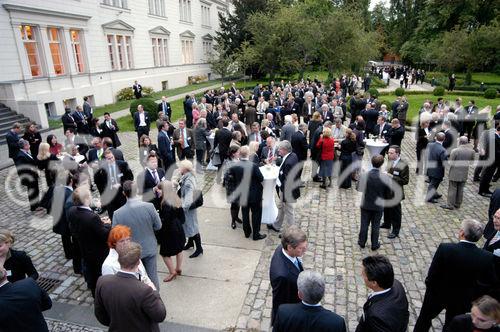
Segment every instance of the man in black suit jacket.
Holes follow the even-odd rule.
[[[323,123],[324,123],[327,121],[333,122],[334,121],[334,117],[332,112],[331,112],[329,107],[328,104],[323,104],[321,107],[320,113],[322,117]]]
[[[115,120],[111,118],[111,115],[108,112],[104,113],[104,121],[100,126],[100,127],[102,131],[102,137],[110,137],[113,143],[113,147],[118,148],[121,144],[121,143],[117,134],[119,130],[119,128]]]
[[[71,113],[71,109],[69,108],[65,108],[65,113],[66,114],[62,115],[61,120],[63,124],[63,130],[65,133],[67,129],[71,128],[76,131],[77,129],[77,124],[74,118]]]
[[[427,287],[419,317],[416,322],[414,332],[427,332],[431,326],[432,320],[444,309],[446,310],[444,331],[453,317],[470,311],[472,301],[492,290],[498,282],[494,267],[494,257],[492,253],[477,247],[475,243],[481,238],[484,226],[478,221],[471,219],[463,220],[458,236],[460,243],[444,243],[440,244],[434,256],[425,281]]]
[[[445,136],[445,134],[441,132],[438,132],[435,137],[436,141],[427,145],[427,175],[429,179],[429,184],[426,198],[427,202],[433,203],[437,203],[437,199],[443,195],[438,194],[437,190],[445,175],[444,162],[448,159],[446,149],[442,146]]]
[[[143,172],[139,173],[137,181],[138,185],[138,191],[142,196],[142,200],[145,202],[149,202],[153,204],[158,211],[160,209],[161,197],[161,189],[159,186],[161,182],[165,180],[165,171],[161,168],[158,167],[158,159],[156,155],[149,154],[147,158],[146,166]]]
[[[113,147],[113,143],[112,139],[108,137],[104,137],[102,140],[102,145],[103,151],[110,150],[114,156],[116,160],[123,161],[124,161],[124,158],[123,153],[120,149]],[[104,159],[104,154],[101,158],[101,160]]]
[[[138,99],[140,99],[142,96],[142,86],[136,81],[134,81],[133,89],[135,98]]]
[[[402,215],[401,210],[401,201],[405,198],[403,186],[407,185],[409,182],[409,166],[400,156],[401,150],[399,146],[390,146],[388,150],[388,156],[387,175],[392,179],[389,199],[394,201],[390,203],[388,202],[384,209],[384,224],[379,228],[384,228],[391,229],[392,225],[392,231],[389,235],[388,238],[392,239],[399,236],[399,232],[401,227],[401,219]]]
[[[281,304],[290,303],[299,303],[300,300],[298,296],[297,279],[300,273],[304,270],[300,259],[307,249],[307,237],[304,231],[293,225],[284,230],[282,236],[281,243],[274,252],[270,265],[270,281],[272,289],[272,306],[271,325],[274,325],[278,309]]]
[[[347,331],[345,322],[343,318],[329,310],[323,308],[320,303],[325,291],[325,281],[319,272],[308,270],[300,273],[297,280],[298,296],[302,303],[286,304],[280,305],[275,320],[273,327],[273,332],[304,332],[308,331],[321,332],[345,332]]]
[[[403,126],[401,126],[400,121],[397,119],[393,119],[391,122],[391,128],[389,131],[387,136],[389,145],[394,145],[401,146],[402,138],[403,140],[404,136],[405,131]]]
[[[388,140],[388,135],[391,128],[391,126],[385,121],[385,117],[383,116],[378,116],[377,120],[377,124],[375,126],[373,130],[373,135],[375,135],[381,138]]]
[[[34,211],[38,208],[39,204],[39,178],[37,166],[37,163],[34,156],[31,155],[29,142],[21,138],[18,143],[19,151],[17,156],[15,160],[15,165],[17,170],[18,176],[21,181],[21,185],[27,186],[28,197],[30,205],[30,210]]]
[[[232,194],[234,199],[242,209],[243,229],[247,239],[253,233],[253,240],[259,240],[264,239],[267,235],[260,234],[260,230],[262,213],[262,198],[263,188],[262,183],[264,180],[263,176],[256,164],[249,160],[249,149],[247,145],[240,148],[240,160],[228,169],[227,175],[233,178],[236,190]],[[252,222],[250,227],[250,210],[252,214]]]
[[[362,113],[360,113],[363,118],[365,122],[365,126],[366,133],[371,134],[379,134],[374,132],[375,125],[377,124],[378,115],[378,111],[372,107],[370,103],[367,103],[365,109],[360,112]]]
[[[280,199],[278,207],[278,215],[274,224],[268,226],[268,228],[279,231],[284,223],[288,226],[294,224],[294,204],[300,196],[300,180],[299,173],[301,165],[300,165],[296,154],[292,152],[292,148],[290,142],[286,141],[279,142],[278,149],[279,155],[283,158],[279,170],[279,174],[276,187]]]
[[[214,138],[214,149],[218,149],[221,163],[220,165],[214,165],[218,167],[217,178],[216,176],[217,183],[221,183],[221,172],[220,170],[223,164],[225,159],[227,159],[230,145],[232,138],[231,130],[228,128],[229,122],[226,118],[222,122],[223,128],[217,131]]]
[[[158,112],[162,111],[165,117],[165,120],[170,121],[171,121],[172,111],[171,105],[170,104],[167,100],[166,96],[162,96],[161,98],[161,102],[158,105]]]
[[[163,121],[161,125],[158,129],[159,129],[158,140],[158,152],[161,159],[163,168],[166,172],[166,179],[170,181],[175,165],[175,156],[168,131],[169,131],[169,124],[167,121]]]
[[[386,257],[379,255],[365,257],[362,262],[362,276],[366,286],[373,291],[369,296],[363,307],[363,313],[355,332],[406,332],[409,319],[408,303],[405,291],[400,282],[394,278],[394,273],[393,268],[390,262]]]
[[[488,210],[488,222],[485,227],[483,234],[486,239],[487,239],[494,235],[495,231],[493,223],[493,219],[494,215],[500,208],[500,188],[497,188],[493,193],[490,199],[490,202]]]
[[[297,155],[298,159],[301,164],[301,167],[299,173],[299,177],[300,179],[302,174],[303,168],[303,164],[307,159],[308,145],[306,137],[307,129],[307,124],[301,123],[299,126],[299,130],[295,132],[292,136],[291,141],[292,151]]]
[[[88,101],[88,97],[86,96],[84,97],[83,98],[84,101],[83,106],[83,110],[84,114],[86,117],[87,121],[89,124],[92,123],[93,115],[93,109],[91,105]]]
[[[447,151],[451,151],[452,149],[456,147],[457,137],[457,131],[451,128],[451,124],[450,121],[444,121],[442,124],[442,131],[445,135],[445,138],[442,145]]]
[[[380,222],[384,209],[384,201],[389,197],[390,191],[390,187],[389,186],[391,182],[387,175],[381,173],[380,168],[384,162],[384,157],[381,155],[376,155],[372,157],[371,161],[373,168],[362,176],[358,184],[358,191],[363,192],[361,204],[361,222],[358,243],[361,248],[364,248],[366,244],[368,232],[368,228],[371,223],[371,249],[376,250],[380,247],[379,240],[379,234]]]
[[[99,166],[99,168],[94,175],[94,181],[98,189],[101,196],[101,200],[102,208],[107,210],[109,218],[112,219],[114,211],[115,211],[126,203],[126,199],[122,193],[122,186],[125,181],[129,180],[133,180],[134,176],[127,162],[116,160],[111,150],[107,149],[104,153],[105,159]]]
[[[19,135],[21,131],[21,125],[17,122],[13,124],[12,128],[6,135],[6,141],[8,145],[9,156],[15,163],[15,159],[16,159],[20,149],[19,148],[19,144],[18,144],[20,139]]]
[[[36,282],[31,278],[27,278],[11,283],[7,281],[7,272],[4,268],[0,266],[0,309],[0,313],[1,331],[20,331],[29,332],[48,331],[47,325],[43,316],[42,311],[49,310],[52,306],[52,301],[46,292],[38,286]]]
[[[140,142],[140,139],[142,135],[144,135],[149,136],[150,126],[150,120],[149,113],[144,111],[144,109],[142,105],[138,105],[137,108],[137,112],[134,113],[134,124],[135,130],[137,133],[138,138],[138,142]]]

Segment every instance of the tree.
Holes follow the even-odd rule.
[[[209,63],[212,71],[221,77],[221,85],[224,86],[224,79],[229,76],[235,74],[237,71],[237,67],[235,61],[235,54],[225,55],[223,50],[225,49],[223,44],[216,44],[214,47],[214,51],[209,54],[208,64]]]

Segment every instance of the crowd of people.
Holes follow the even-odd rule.
[[[344,191],[354,186],[362,192],[359,246],[365,248],[371,226],[370,244],[373,251],[380,249],[380,228],[390,229],[388,238],[393,239],[400,236],[404,190],[410,179],[410,166],[401,149],[408,123],[408,102],[404,96],[387,106],[369,95],[369,75],[363,81],[365,93],[351,87],[353,79],[343,76],[328,85],[316,80],[259,84],[248,94],[238,90],[234,83],[230,89],[207,90],[199,100],[192,93],[184,99],[184,117],[174,124],[171,120],[173,110],[164,96],[158,105],[156,124],[140,104],[134,117],[141,171],[134,175],[120,148],[118,123],[107,112],[101,125],[89,105],[67,111],[62,118],[66,140],[60,143],[55,135],[49,135],[45,144],[33,123],[28,126],[22,139],[20,124],[15,124],[7,136],[9,155],[14,161],[22,185],[27,186],[31,211],[45,211],[54,218],[53,231],[61,236],[65,257],[72,260],[74,273],[83,275],[95,301],[97,319],[111,328],[157,329],[157,323],[165,319],[165,308],[158,294],[159,286],[156,259],[158,250],[169,272],[163,282],[170,282],[182,275],[183,251],[194,249],[189,258],[199,257],[203,252],[197,209],[204,204],[196,176],[216,168],[216,182],[224,186],[230,206],[230,227],[236,230],[241,223],[245,237],[257,241],[266,238],[261,229],[264,169],[276,169],[277,218],[266,227],[280,235],[282,242],[271,259],[270,277],[273,294],[272,324],[275,331],[346,331],[344,318],[318,307],[324,293],[324,279],[316,272],[304,269],[300,258],[307,249],[307,234],[296,226],[295,207],[307,182],[302,175],[305,163],[311,161],[311,181],[326,191],[335,184]],[[464,220],[459,233],[460,244],[440,245],[429,270],[426,295],[415,331],[428,331],[431,320],[445,308],[447,313],[445,326],[473,326],[483,329],[499,324],[498,286],[500,229],[500,211],[494,210],[485,232],[488,242],[484,250],[475,245],[483,233],[483,226],[475,220]],[[419,113],[416,134],[417,175],[425,175],[429,184],[425,200],[435,204],[442,196],[437,190],[445,175],[445,167],[449,167],[449,189],[445,209],[460,209],[469,167],[477,151],[480,159],[474,176],[480,180],[479,195],[496,197],[489,188],[498,168],[500,126],[496,123],[488,130],[489,117],[484,117],[471,100],[466,108],[458,98],[453,106],[441,98],[436,104],[426,101]],[[366,285],[373,292],[365,306],[357,331],[405,331],[408,324],[408,303],[404,289],[394,277],[392,266],[386,256],[367,256],[362,263],[362,275]],[[12,234],[5,230],[0,236],[0,264],[12,274],[0,279],[0,296],[5,283],[27,278],[37,279],[38,275],[27,254],[10,249],[14,241]],[[371,169],[365,172],[361,166],[369,138],[383,142],[386,148],[371,157]],[[48,191],[39,197],[39,170],[44,172]],[[122,308],[121,303],[130,302],[148,304],[148,309],[137,307]],[[152,123],[158,129],[157,144],[149,137]],[[141,99],[140,84],[134,83],[135,97]],[[471,317],[455,316],[466,314],[473,304],[475,310]],[[499,106],[494,120],[500,120]],[[473,139],[474,149],[468,146]]]

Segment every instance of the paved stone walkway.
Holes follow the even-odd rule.
[[[309,247],[304,259],[305,269],[314,269],[323,273],[327,283],[327,291],[323,302],[326,307],[345,317],[350,331],[354,331],[368,292],[361,277],[360,264],[362,257],[373,253],[368,249],[360,249],[356,243],[359,226],[359,195],[354,189],[340,190],[335,187],[327,190],[320,189],[316,183],[308,182],[296,209],[298,224],[308,232]],[[386,239],[387,231],[381,230],[381,247],[377,252],[388,256],[394,266],[396,277],[406,288],[410,306],[410,332],[420,310],[425,288],[424,282],[431,259],[439,243],[456,240],[461,219],[470,217],[486,221],[489,200],[477,195],[477,184],[472,182],[472,169],[465,189],[463,209],[456,211],[442,210],[438,204],[427,204],[421,201],[427,185],[422,177],[416,177],[412,165],[410,183],[405,189],[406,197],[402,207],[403,219],[400,238],[393,240]],[[36,217],[29,212],[24,188],[20,188],[14,167],[0,170],[0,181],[3,185],[0,189],[0,227],[11,229],[16,235],[15,247],[28,252],[41,275],[61,280],[62,284],[49,294],[55,302],[87,306],[93,302],[82,277],[72,274],[71,262],[64,259],[60,238],[50,230],[51,222],[50,217]],[[279,241],[276,233],[268,233],[268,238],[263,242],[260,256],[251,280],[242,288],[246,294],[238,315],[233,324],[239,330],[255,329],[268,330],[270,320],[272,291],[269,282],[269,264],[271,256]],[[125,157],[135,171],[139,170],[135,132],[120,133]],[[411,163],[415,162],[414,133],[407,133],[403,146],[402,156]],[[206,172],[203,189],[205,193],[218,187],[213,180],[214,174]],[[58,322],[50,322],[60,331],[70,331],[74,329]],[[229,229],[229,211],[224,208],[226,219],[220,222]],[[446,198],[448,181],[444,181],[439,190]],[[441,331],[441,318],[434,321],[434,331]],[[170,291],[183,284],[176,281],[168,286]],[[198,261],[213,259],[208,251]],[[239,227],[240,237],[236,241],[247,244]],[[164,297],[168,312],[172,298]],[[191,308],[191,303],[180,300],[186,309]],[[205,327],[210,324],[197,321],[197,326]],[[304,179],[308,176],[310,169],[306,164]],[[192,312],[192,320],[196,323],[196,312]],[[152,131],[152,138],[156,140],[156,133]],[[263,226],[263,234],[268,230]],[[200,271],[202,279],[204,271]]]
[[[426,91],[431,92],[435,89],[429,83],[425,82],[422,84],[413,84],[408,88],[404,90],[408,91]],[[392,92],[396,90],[396,89],[400,87],[400,83],[399,79],[390,79],[389,86],[387,87],[378,89],[380,93],[381,92]]]

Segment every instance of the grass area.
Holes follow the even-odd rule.
[[[472,84],[476,85],[480,85],[482,81],[486,85],[500,85],[500,75],[498,74],[486,72],[473,72],[472,75]],[[448,85],[448,77],[449,77],[448,73],[442,72],[428,72],[426,75],[426,80],[430,80],[434,77],[443,84]],[[466,73],[455,73],[457,80],[457,85],[459,86],[464,85],[464,81],[465,79]]]
[[[48,119],[49,127],[51,129],[55,129],[59,128],[63,126],[62,121],[59,119]]]
[[[473,99],[480,110],[487,106],[491,106],[492,110],[492,114],[494,114],[496,109],[497,105],[500,105],[500,98],[492,99],[487,99],[483,97],[478,96],[468,97],[460,96],[452,94],[446,94],[443,98],[453,104],[457,97],[462,98],[462,103],[466,106],[469,100]],[[423,104],[426,100],[430,100],[437,104],[438,97],[431,94],[417,94],[415,95],[406,95],[409,105],[409,109],[407,117],[410,121],[415,117],[418,116],[418,113]],[[389,109],[392,103],[396,98],[395,94],[381,96],[380,98],[383,103],[388,104]]]

